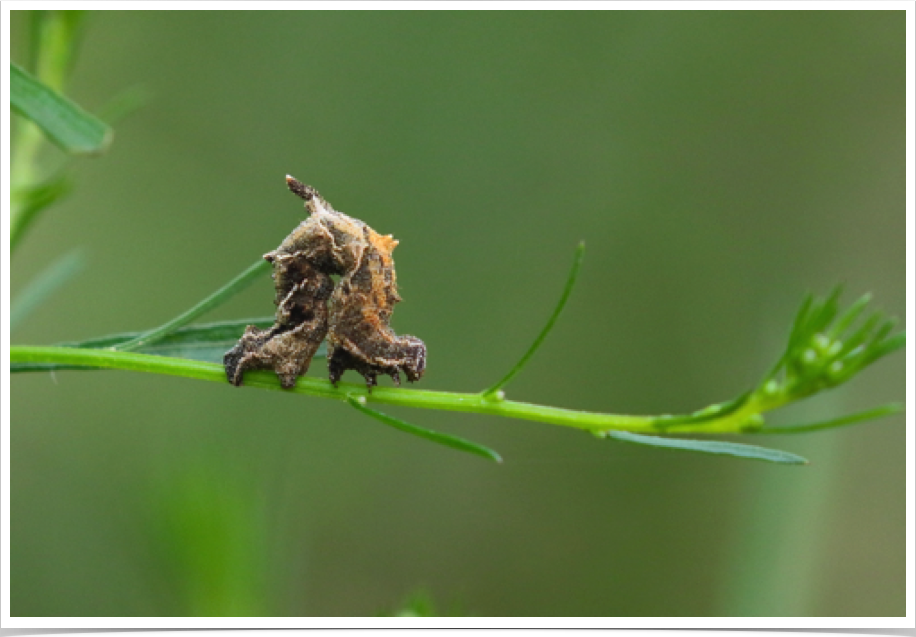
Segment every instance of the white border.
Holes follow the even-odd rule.
[[[162,0],[136,0],[131,2],[98,0],[3,0],[3,11],[8,21],[9,10],[44,9],[130,10],[411,10],[494,10],[507,11],[530,10],[575,10],[654,11],[673,10],[762,11],[780,10],[784,11],[861,10],[894,10],[911,12],[913,2],[898,0],[841,0],[837,1],[807,0],[776,2],[769,0],[749,0],[745,1],[711,0],[684,1],[680,0],[418,0],[262,0],[223,0],[218,5],[209,0],[186,0],[179,3]]]
[[[906,10],[907,99],[906,158],[907,181],[906,194],[906,331],[914,334],[914,256],[916,249],[914,234],[914,137],[914,10],[909,2],[476,2],[189,2],[173,3],[151,2],[30,2],[10,1],[5,3],[3,13],[3,226],[4,234],[2,269],[3,291],[3,349],[6,354],[6,365],[3,370],[2,477],[2,552],[0,558],[2,573],[1,627],[81,627],[218,627],[223,628],[315,626],[494,627],[589,627],[593,626],[732,627],[765,627],[846,628],[858,626],[891,628],[914,627],[914,498],[914,417],[912,408],[915,380],[912,341],[908,340],[906,348],[906,435],[907,457],[906,492],[906,618],[655,618],[651,619],[631,618],[596,619],[592,618],[259,618],[126,618],[72,617],[10,618],[10,376],[9,372],[10,320],[10,219],[9,200],[10,141],[9,78],[11,10],[73,8],[109,10],[216,9],[320,9],[499,10],[545,9],[580,10],[672,10],[695,9],[735,10]]]
[[[907,8],[906,31],[906,246],[906,332],[911,338],[916,327],[916,302],[914,296],[916,261],[916,197],[914,171],[916,165],[916,91],[914,80],[916,73],[916,32],[914,28],[914,11],[912,6]],[[906,584],[907,593],[906,612],[910,628],[916,627],[916,563],[916,530],[914,526],[916,511],[916,488],[916,458],[914,454],[914,435],[916,416],[913,412],[916,378],[914,371],[914,346],[908,341],[906,348],[906,426],[906,450],[907,456],[906,479],[906,541],[907,545]]]
[[[10,344],[10,226],[11,222],[10,211],[10,107],[7,97],[10,93],[9,61],[10,57],[10,17],[8,8],[3,6],[2,26],[0,32],[3,49],[2,72],[2,136],[0,142],[3,146],[2,199],[2,247],[2,287],[3,291],[2,310],[2,351],[3,355],[2,370],[2,439],[0,443],[0,500],[2,504],[0,511],[0,575],[0,626],[9,627],[12,623],[9,616],[10,600],[10,575],[9,571],[10,549],[9,521],[10,511],[10,400],[9,348]]]

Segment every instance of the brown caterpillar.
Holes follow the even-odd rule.
[[[392,252],[398,243],[391,235],[381,236],[364,223],[337,211],[313,188],[287,175],[288,188],[303,199],[310,215],[273,251],[263,257],[273,264],[277,308],[275,325],[267,331],[249,325],[241,339],[223,358],[229,383],[241,385],[245,371],[252,369],[274,369],[284,388],[294,388],[297,377],[305,373],[322,340],[327,336],[329,376],[335,386],[346,370],[352,369],[364,376],[370,392],[379,374],[389,375],[398,386],[402,371],[410,382],[420,379],[425,371],[426,347],[422,340],[413,336],[397,336],[388,324],[394,307],[399,300]],[[340,275],[339,281],[335,287],[330,275]]]

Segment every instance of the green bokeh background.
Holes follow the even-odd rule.
[[[68,93],[92,111],[126,88],[141,85],[152,95],[146,106],[119,125],[109,154],[80,162],[74,195],[45,214],[14,256],[13,295],[58,254],[82,246],[88,268],[13,336],[14,343],[42,344],[152,327],[196,303],[280,242],[304,214],[282,181],[287,172],[317,187],[334,206],[401,240],[396,255],[402,297],[393,326],[424,338],[431,354],[422,387],[473,392],[500,377],[533,340],[559,295],[578,240],[587,241],[586,267],[565,314],[527,370],[507,389],[511,398],[573,408],[626,413],[678,413],[734,396],[755,382],[775,360],[802,294],[845,282],[848,300],[868,290],[888,313],[905,316],[905,12],[133,12],[92,13]],[[493,446],[505,456],[500,466],[401,434],[332,401],[128,372],[62,373],[12,378],[11,602],[13,615],[366,615],[395,611],[414,590],[425,589],[440,610],[482,615],[694,616],[775,615],[902,616],[905,612],[905,430],[903,417],[807,436],[752,440],[807,455],[813,464],[798,468],[628,446],[541,423],[390,408],[392,415]],[[840,389],[773,417],[775,423],[824,418],[904,398],[904,357],[899,353]],[[266,277],[207,319],[270,315],[273,289]],[[28,21],[13,15],[13,56],[22,62]]]

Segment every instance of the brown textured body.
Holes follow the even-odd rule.
[[[285,389],[294,387],[298,376],[305,374],[314,355],[327,334],[328,326],[328,313],[327,302],[333,290],[333,282],[327,274],[319,271],[306,261],[296,259],[289,255],[270,253],[264,257],[273,262],[277,309],[275,325],[268,330],[261,330],[254,326],[248,326],[240,341],[223,358],[229,381],[236,386],[241,385],[245,370],[262,369],[274,369]]]
[[[396,335],[388,324],[394,307],[399,300],[392,251],[399,243],[391,237],[379,235],[363,222],[336,211],[311,187],[287,176],[289,189],[305,200],[310,217],[296,228],[277,249],[264,257],[274,264],[277,312],[277,323],[270,330],[262,331],[250,325],[236,346],[226,354],[224,361],[229,381],[238,386],[246,369],[275,369],[285,388],[294,387],[296,377],[304,373],[322,340],[327,334],[329,375],[335,384],[346,370],[352,369],[363,375],[371,390],[378,375],[389,375],[398,384],[400,371],[411,381],[419,380],[425,370],[426,346],[417,337]],[[340,275],[339,283],[334,287],[330,275]]]

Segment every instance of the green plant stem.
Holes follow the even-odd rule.
[[[542,422],[599,433],[610,430],[640,433],[663,433],[667,430],[662,417],[608,414],[573,410],[514,401],[487,398],[479,393],[463,393],[401,388],[376,387],[370,395],[363,384],[342,383],[336,388],[327,380],[301,376],[295,388],[288,392],[346,401],[348,396],[366,396],[367,402],[419,408],[484,414]],[[35,346],[14,346],[9,349],[12,363],[50,363],[147,372],[178,376],[228,384],[223,367],[217,364],[121,351]],[[758,414],[781,404],[778,399],[768,400],[752,397],[738,409],[720,418],[713,418],[692,424],[671,426],[674,433],[742,433],[748,421]],[[251,387],[283,391],[275,374],[267,371],[246,373],[245,384]]]
[[[33,36],[37,41],[37,49],[33,49],[34,73],[48,86],[59,92],[63,91],[74,60],[85,12],[69,10],[35,11],[33,18],[36,22]]]
[[[35,181],[36,162],[39,149],[43,140],[43,133],[35,124],[22,118],[19,123],[18,133],[12,155],[11,168],[11,185],[14,190],[12,194],[12,225],[17,226],[17,217],[23,207],[20,198],[16,196],[15,190],[24,188]],[[21,235],[21,231],[17,234]]]
[[[114,349],[122,351],[131,351],[151,344],[165,337],[173,331],[190,323],[198,317],[223,303],[230,297],[236,294],[246,287],[256,278],[270,269],[270,265],[267,261],[259,260],[227,284],[185,312],[164,324],[145,333],[129,341],[117,345]]]
[[[45,84],[57,91],[62,91],[72,62],[74,50],[78,37],[81,11],[36,11],[32,13],[31,60],[35,76]],[[20,127],[11,157],[11,232],[10,251],[15,249],[28,226],[36,219],[38,210],[28,208],[27,199],[17,194],[26,190],[38,182],[38,155],[44,140],[44,135],[39,126],[20,117]]]

